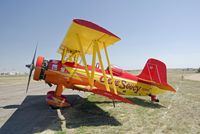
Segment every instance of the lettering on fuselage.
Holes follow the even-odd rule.
[[[131,90],[135,93],[139,93],[137,92],[143,88],[141,87],[136,85],[130,82],[124,81],[126,80],[121,80],[115,79],[115,86],[121,89],[130,90]],[[107,78],[108,82],[108,84],[112,84],[112,79],[111,78]],[[104,78],[102,77],[100,77],[100,82],[104,83],[102,82],[104,82]]]

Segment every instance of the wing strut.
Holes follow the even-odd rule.
[[[112,100],[113,104],[114,109],[115,107],[115,100]]]
[[[103,42],[104,50],[105,52],[108,65],[108,68],[111,76],[112,84],[113,90],[114,88],[114,93],[117,94],[116,85],[115,87],[115,82],[112,71],[110,62],[107,49],[105,42]]]
[[[91,79],[91,85],[93,88],[94,84],[94,74],[95,70],[96,58],[96,48],[94,44],[93,48],[93,52],[92,61],[92,66]]]
[[[92,89],[91,85],[92,87],[92,83],[90,77],[89,71],[87,65],[87,63],[83,49],[83,47],[81,43],[81,38],[80,40],[79,34],[75,34],[77,35],[77,38],[80,50],[81,54],[81,58],[82,58],[85,69],[88,79],[89,84]]]
[[[94,40],[92,41],[93,45],[93,51],[92,62],[92,66],[91,75],[88,68],[86,59],[85,54],[87,52],[84,52],[83,45],[81,41],[80,35],[77,33],[76,35],[80,52],[80,55],[82,59],[85,69],[89,84],[91,89],[94,85],[94,78],[95,68],[96,58],[96,54],[97,54],[101,69],[103,74],[104,82],[106,89],[109,93],[111,91],[108,82],[106,73],[104,67],[100,51],[100,45],[104,45],[103,46],[105,53],[108,65],[108,68],[109,70],[112,83],[112,87],[114,94],[117,94],[116,86],[115,85],[115,81],[113,76],[113,72],[112,71],[110,62],[107,49],[105,42],[99,42],[98,40]],[[66,49],[63,50],[62,61],[63,61],[66,54]],[[100,44],[101,43],[103,44]]]
[[[94,45],[97,49],[97,53],[100,65],[103,75],[104,79],[104,81],[106,88],[107,91],[110,92],[110,88],[108,84],[107,78],[104,68],[101,55],[100,52],[99,46],[97,41],[95,39],[94,44]]]
[[[66,52],[66,48],[64,48],[62,52],[62,56],[61,61],[63,65],[65,62]]]

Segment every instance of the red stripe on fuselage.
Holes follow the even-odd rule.
[[[155,85],[157,84],[149,81],[147,81],[142,79],[137,77],[138,76],[134,76],[134,75],[124,71],[122,71],[121,75],[117,75],[113,74],[115,76],[121,78],[128,79],[133,81],[137,81],[145,84],[151,85]],[[59,70],[62,66],[64,66],[74,68],[85,70],[85,67],[81,65],[77,64],[76,64],[73,62],[67,62],[63,64],[62,64],[60,60],[50,60],[49,63],[49,65],[56,64],[58,65],[58,72]],[[101,69],[95,68],[95,72],[102,73]],[[93,70],[92,69],[92,66],[89,65],[87,66],[89,71]],[[106,74],[110,75],[108,74],[110,74],[108,70],[105,70]],[[50,66],[49,69],[51,69]]]

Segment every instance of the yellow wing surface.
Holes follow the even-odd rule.
[[[84,20],[78,19],[74,19],[62,43],[59,48],[58,52],[62,54],[64,49],[75,51],[81,51],[79,45],[79,43],[81,43],[83,47],[83,52],[86,54],[91,54],[93,53],[93,49],[94,41],[98,41],[100,43],[98,43],[100,50],[104,47],[103,44],[105,44],[107,48],[107,46],[111,45],[120,40],[120,38],[115,35],[107,30],[91,22]]]
[[[106,78],[107,78],[103,63],[102,58],[100,51],[104,49],[112,81],[112,87],[114,90],[114,94],[117,94],[117,91],[114,82],[112,71],[110,65],[110,61],[108,56],[107,47],[111,45],[120,40],[120,38],[107,30],[91,22],[84,20],[78,19],[74,19],[68,31],[65,36],[63,41],[59,48],[58,52],[63,55],[62,56],[62,63],[64,63],[68,61],[77,63],[79,57],[81,57],[81,61],[83,62],[85,70],[86,76],[87,76],[89,85],[91,89],[94,89],[94,76],[95,72],[96,56],[97,54],[99,61],[100,65],[104,79],[104,83],[106,87],[107,92],[111,92],[108,82]],[[90,73],[89,71],[85,54],[91,54],[92,56],[92,69]]]

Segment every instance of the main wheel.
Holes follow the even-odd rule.
[[[55,96],[55,91],[49,91],[47,94],[46,100],[48,105],[53,109],[56,109],[65,107],[69,107],[70,105],[67,101],[66,97],[62,95],[60,96]]]
[[[152,103],[153,102],[159,102],[159,99],[157,99],[156,95],[150,95]]]

